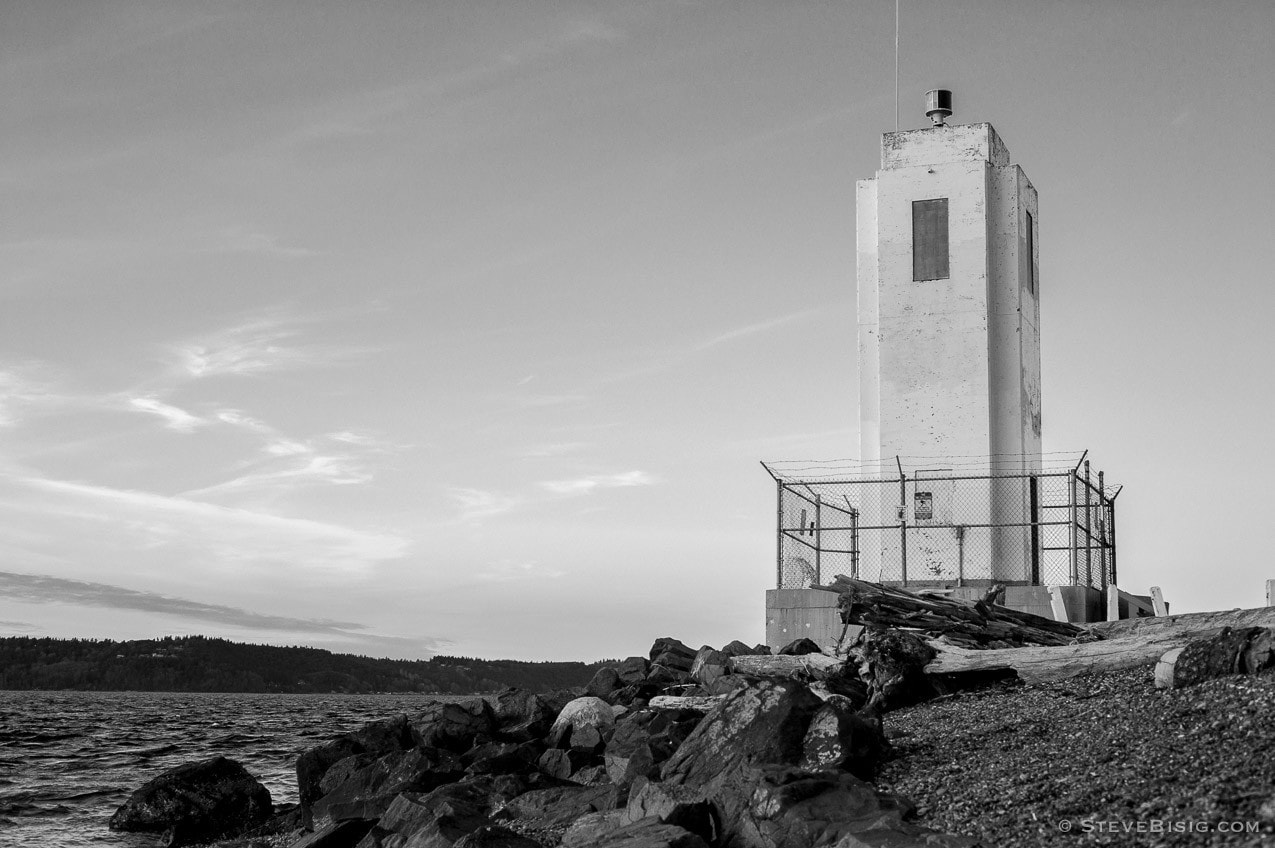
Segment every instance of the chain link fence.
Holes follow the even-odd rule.
[[[1103,590],[1116,579],[1115,500],[1121,489],[1107,486],[1102,472],[1094,472],[1083,454],[1078,461],[1073,453],[1065,458],[996,458],[994,468],[987,462],[919,461],[894,458],[894,469],[837,462],[763,463],[778,488],[777,588],[803,588],[831,581],[838,574],[898,585],[1086,585]]]

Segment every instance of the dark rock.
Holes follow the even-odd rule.
[[[692,679],[688,670],[684,670],[656,661],[651,663],[646,680],[647,684],[652,684],[662,688],[673,686],[678,686],[690,683]],[[668,655],[661,655],[662,658]]]
[[[708,848],[708,844],[697,836],[675,825],[661,822],[657,819],[649,818],[607,832],[594,835],[594,841],[566,843],[565,836],[562,845],[566,848],[655,848]]]
[[[812,640],[806,637],[802,637],[788,643],[779,649],[778,655],[798,656],[814,653],[821,653],[822,650],[818,644]]]
[[[710,802],[697,791],[655,782],[648,782],[631,793],[621,821],[625,824],[632,824],[647,818],[654,818],[663,823],[675,825],[695,834],[708,843],[713,844],[719,839],[717,814]]]
[[[599,742],[607,734],[614,725],[614,712],[610,704],[598,697],[586,696],[573,700],[563,707],[551,729],[547,740],[550,747],[574,747],[573,738],[578,736],[591,742],[596,738]]]
[[[640,656],[634,656],[627,658],[616,667],[617,674],[622,684],[626,686],[632,684],[641,682],[646,677],[649,665],[648,659]]]
[[[330,816],[334,820],[361,819],[375,819],[384,813],[396,796],[403,792],[427,792],[463,777],[463,768],[455,754],[445,750],[424,748],[391,753],[349,771],[338,784],[331,778],[343,774],[345,761],[334,765],[324,779],[323,785],[332,787],[312,805],[316,817]],[[356,755],[348,760],[354,763],[364,761],[368,755]]]
[[[355,848],[373,828],[375,822],[368,820],[351,820],[339,822],[332,822],[290,844],[288,848]]]
[[[669,637],[662,637],[655,641],[649,653],[649,657],[652,663],[656,663],[685,672],[689,672],[694,661],[696,652],[680,641]]]
[[[768,645],[762,644],[758,644],[752,648],[750,653],[753,655],[766,656],[772,655],[772,650]]]
[[[701,685],[707,686],[728,673],[728,664],[729,655],[704,645],[696,655],[690,673],[691,677]]]
[[[864,780],[872,780],[885,748],[885,742],[879,717],[860,715],[856,702],[842,696],[831,695],[814,715],[805,736],[801,766],[809,770],[836,769],[845,770]]]
[[[540,843],[499,825],[484,825],[454,843],[454,848],[540,848]]]
[[[704,717],[663,767],[661,773],[664,780],[688,786],[705,785],[718,775],[740,764],[767,763],[797,764],[803,755],[804,738],[811,719],[823,703],[804,684],[789,680],[766,680],[733,692]]]
[[[477,779],[447,785],[425,794],[408,792],[398,795],[379,819],[374,833],[382,846],[399,846],[410,845],[422,848],[445,848],[468,834],[489,823],[493,802],[490,780]]]
[[[620,679],[617,669],[613,667],[603,667],[597,671],[585,688],[588,695],[608,700],[612,694],[624,686]]]
[[[656,777],[659,768],[694,730],[701,717],[692,710],[661,710],[646,709],[634,711],[620,718],[604,752],[604,759],[609,779],[623,790],[629,788],[638,777]]]
[[[171,847],[235,836],[265,823],[273,810],[269,791],[237,762],[223,757],[214,757],[166,771],[137,789],[109,820],[109,828],[114,831],[168,833]]]
[[[353,755],[367,753],[374,759],[383,755],[411,747],[412,738],[406,715],[369,723],[356,731],[342,735],[333,740],[302,753],[298,758],[296,766],[297,780],[301,804],[306,807],[323,794],[321,782],[328,769],[335,764]]]
[[[493,716],[496,727],[495,734],[499,739],[520,742],[543,738],[548,732],[558,711],[565,703],[554,706],[546,698],[526,690],[508,688],[497,694],[493,708]]]
[[[537,761],[544,750],[542,742],[536,741],[519,743],[511,742],[491,742],[475,746],[462,756],[461,761],[466,767],[466,772],[470,774],[525,774],[535,770]]]
[[[561,779],[567,779],[578,766],[571,761],[571,754],[568,750],[556,748],[550,748],[543,753],[537,763],[537,767],[542,774]]]
[[[462,753],[473,745],[481,737],[487,737],[495,731],[495,719],[490,705],[483,698],[471,698],[461,701],[432,703],[410,719],[411,732],[415,745],[419,747],[435,747]]]
[[[600,764],[596,764],[581,768],[576,771],[570,776],[570,780],[575,783],[582,785],[595,785],[610,784],[610,780],[605,766]]]
[[[614,704],[640,708],[645,707],[651,698],[661,693],[663,687],[657,683],[648,682],[644,678],[642,682],[628,685],[613,694],[611,700]]]
[[[729,657],[732,656],[751,655],[755,653],[755,649],[738,640],[734,640],[722,647],[721,652]]]
[[[562,835],[561,848],[590,848],[601,843],[605,838],[624,826],[624,809],[588,813],[576,819]]]
[[[745,677],[735,674],[728,674],[718,678],[704,687],[708,695],[725,695],[737,690],[748,686],[748,681]]]
[[[589,725],[581,725],[573,729],[569,738],[570,750],[591,754],[599,751],[604,743],[602,732],[596,727]]]
[[[519,796],[508,802],[503,809],[503,814],[522,819],[531,819],[543,826],[558,826],[565,825],[590,812],[610,810],[616,807],[618,794],[614,785],[598,786],[563,786],[530,791]]]

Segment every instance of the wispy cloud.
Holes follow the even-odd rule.
[[[397,559],[406,554],[410,540],[390,533],[370,532],[336,524],[214,504],[183,497],[49,479],[6,475],[10,480],[43,495],[29,497],[14,506],[46,515],[60,515],[106,523],[120,532],[158,544],[190,545],[228,567],[259,563],[290,563],[307,569],[362,570],[378,562]]]
[[[577,452],[590,446],[589,442],[558,442],[535,445],[518,452],[518,456],[524,458],[542,458],[555,457]]]
[[[383,643],[410,641],[403,638],[372,633],[367,625],[355,622],[318,618],[304,618],[261,613],[242,608],[208,603],[109,584],[68,579],[46,575],[0,572],[0,595],[25,603],[56,603],[158,614],[252,630],[341,637],[361,642]],[[429,649],[446,644],[446,640],[431,637],[409,640]],[[23,622],[0,622],[0,627],[19,625]]]
[[[28,633],[35,632],[41,629],[38,626],[28,622],[0,620],[0,631],[5,631],[21,633]]]
[[[810,318],[819,314],[823,310],[813,308],[799,311],[758,322],[752,323],[723,332],[696,345],[693,349],[697,351],[707,350],[716,346],[777,328],[781,326]]]
[[[472,488],[450,488],[447,493],[459,506],[461,521],[475,521],[503,514],[511,511],[523,503],[523,499],[516,496]]]
[[[489,565],[474,575],[482,582],[503,583],[534,579],[557,579],[564,576],[565,572],[559,569],[541,567],[539,563],[533,560],[523,560],[503,559]]]
[[[565,480],[546,481],[539,484],[542,488],[555,494],[564,495],[585,494],[600,489],[654,485],[658,481],[653,476],[643,471],[637,470],[609,475],[596,475]]]
[[[141,411],[158,416],[165,421],[165,426],[176,431],[188,433],[207,423],[205,420],[179,408],[150,397],[132,398],[129,402],[132,407]]]
[[[305,258],[316,256],[320,252],[307,248],[283,245],[277,236],[256,232],[250,232],[239,229],[232,229],[219,234],[216,246],[200,251],[207,253],[243,253],[290,259]]]
[[[302,326],[317,319],[265,317],[252,319],[172,346],[180,375],[194,379],[222,376],[249,376],[310,367],[338,364],[374,352],[372,347],[341,347],[318,344],[304,344],[299,341]]]

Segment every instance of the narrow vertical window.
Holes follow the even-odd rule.
[[[1028,211],[1026,215],[1026,239],[1027,279],[1028,289],[1032,294],[1036,294],[1036,265],[1034,243],[1035,227],[1033,215]]]
[[[914,201],[912,205],[913,225],[913,280],[920,281],[946,279],[950,276],[949,267],[948,198]]]

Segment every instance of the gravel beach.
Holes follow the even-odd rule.
[[[919,823],[950,833],[979,837],[985,846],[1275,846],[1275,675],[1229,677],[1178,690],[1155,690],[1150,668],[1076,678],[1054,685],[1008,685],[954,696],[886,714],[884,721],[894,754],[884,766],[876,785],[910,798],[918,805]]]

